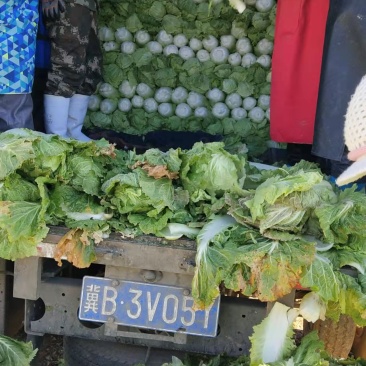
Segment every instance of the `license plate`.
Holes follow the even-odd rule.
[[[220,298],[218,297],[210,309],[193,311],[193,298],[187,294],[187,289],[173,286],[151,284],[129,281],[120,281],[104,278],[85,276],[83,280],[79,314],[80,320],[106,323],[112,317],[115,324],[172,332],[177,332],[212,337],[216,336],[217,330]]]

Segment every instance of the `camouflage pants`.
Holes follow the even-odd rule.
[[[101,71],[102,54],[100,43],[97,37],[97,31],[96,12],[89,11],[88,7],[66,2],[66,11],[61,14],[60,20],[50,21],[46,21],[46,25],[51,43],[51,70],[49,71],[47,84],[45,93],[48,94],[66,97],[70,97],[76,94],[90,95],[94,93],[98,84],[102,80]]]

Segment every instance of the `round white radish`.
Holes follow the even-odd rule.
[[[257,0],[255,4],[256,9],[260,12],[267,12],[271,10],[274,5],[274,0]]]
[[[136,87],[136,86],[131,85],[128,80],[124,80],[119,87],[119,91],[121,95],[127,98],[131,98],[135,95]]]
[[[118,42],[131,41],[133,40],[133,37],[131,33],[124,27],[120,28],[118,28],[115,33],[115,38]]]
[[[187,118],[191,116],[192,112],[192,110],[190,106],[189,105],[185,103],[180,103],[182,104],[178,104],[175,110],[176,117],[177,116],[181,118]]]
[[[151,41],[147,43],[147,47],[152,54],[161,54],[163,52],[163,48],[161,44],[159,42],[155,41]]]
[[[107,41],[109,42],[104,42],[103,44],[103,48],[105,52],[117,51],[116,50],[118,49],[118,45],[117,42],[113,41]]]
[[[131,103],[134,108],[142,108],[144,103],[144,99],[140,96],[138,95],[134,95],[131,100]]]
[[[198,51],[203,48],[202,41],[196,38],[191,38],[189,42],[189,45],[193,51]]]
[[[186,89],[183,87],[177,87],[177,88],[173,90],[171,97],[172,102],[176,104],[178,104],[186,102],[188,97],[188,93]]]
[[[256,61],[257,63],[266,68],[270,68],[271,64],[271,57],[268,55],[261,55]]]
[[[187,104],[193,109],[203,106],[205,99],[203,95],[193,91],[188,93]]]
[[[228,63],[233,66],[237,66],[241,65],[242,59],[241,55],[237,52],[234,53],[229,55],[228,59]]]
[[[226,105],[231,109],[237,108],[242,106],[242,97],[237,93],[228,94],[225,100]]]
[[[177,34],[179,35],[175,35],[173,39],[173,43],[179,48],[187,45],[188,44],[188,40],[186,36],[183,34]]]
[[[100,96],[94,94],[90,96],[88,104],[88,109],[92,111],[98,111],[100,106],[101,100]]]
[[[184,46],[180,48],[178,53],[180,57],[184,60],[187,60],[194,57],[195,55],[193,50],[188,46]]]
[[[212,90],[207,91],[206,96],[212,103],[215,103],[224,101],[225,97],[225,95],[223,91],[217,88],[210,89]]]
[[[252,45],[249,39],[245,37],[238,40],[237,39],[236,46],[236,50],[239,54],[244,55],[247,53],[250,53],[252,50]]]
[[[167,33],[165,30],[161,30],[158,34],[157,36],[157,40],[162,46],[166,46],[172,44],[173,42],[173,37],[172,35]]]
[[[242,59],[241,64],[244,68],[247,68],[253,65],[257,60],[256,56],[252,53],[248,53],[244,55],[243,55]]]
[[[151,40],[151,36],[150,35],[147,31],[143,30],[138,30],[135,35],[135,39],[136,43],[140,45],[140,46],[144,46],[146,44]]]
[[[118,109],[123,112],[129,112],[131,110],[132,106],[132,104],[130,100],[126,98],[121,98],[118,102]]]
[[[231,117],[236,120],[240,120],[246,118],[247,116],[247,112],[244,108],[238,107],[233,109],[232,109],[231,113]]]
[[[137,94],[144,98],[144,99],[152,97],[153,93],[153,91],[151,88],[151,87],[144,83],[141,83],[137,85],[136,90]]]
[[[209,113],[207,108],[205,107],[197,107],[199,108],[195,109],[194,113],[195,117],[201,118],[205,118],[208,117]]]
[[[258,106],[264,110],[267,110],[269,108],[270,104],[270,96],[268,95],[261,95],[258,99]]]
[[[173,115],[174,113],[174,109],[172,104],[170,103],[161,103],[160,105],[159,103],[158,110],[159,114],[165,117],[169,117]]]
[[[229,55],[229,52],[227,48],[220,46],[215,48],[211,51],[211,60],[217,64],[222,64],[227,63]]]
[[[171,99],[172,93],[172,89],[169,87],[162,87],[158,89],[157,89],[154,96],[155,100],[159,103],[169,102]]]
[[[176,46],[172,44],[171,44],[164,47],[163,52],[165,56],[168,56],[174,54],[178,54],[179,51],[177,46]]]
[[[228,117],[230,113],[230,111],[226,104],[221,102],[219,102],[215,104],[212,109],[212,114],[217,118],[222,119]]]
[[[208,51],[204,49],[200,49],[202,50],[197,51],[196,55],[197,59],[201,62],[205,62],[210,60],[210,55]]]
[[[158,104],[155,100],[154,98],[146,98],[148,99],[144,100],[144,104],[143,106],[146,112],[148,113],[152,113],[157,111],[158,109]]]
[[[229,50],[233,49],[234,48],[236,44],[236,40],[234,36],[232,35],[224,35],[220,37],[220,44],[221,46],[226,48]]]
[[[213,36],[211,35],[202,40],[202,44],[204,48],[205,49],[209,52],[213,50],[216,47],[218,47],[219,43],[217,39]]]
[[[134,42],[128,41],[126,41],[121,44],[121,52],[127,54],[133,54],[136,50],[136,44]]]
[[[243,101],[243,108],[249,111],[255,107],[257,102],[256,103],[256,99],[252,97],[245,97]]]
[[[258,123],[262,122],[265,117],[265,114],[263,110],[259,107],[255,107],[249,111],[248,115],[250,119],[254,122]]]

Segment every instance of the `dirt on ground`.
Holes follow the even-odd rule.
[[[48,334],[43,337],[44,338],[42,344],[39,349],[35,361],[32,366],[64,366],[63,355],[63,336],[48,335]]]

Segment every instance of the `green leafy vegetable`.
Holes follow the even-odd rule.
[[[31,362],[37,353],[37,349],[33,350],[32,342],[24,343],[0,334],[0,364],[8,366],[29,366]]]
[[[295,347],[292,337],[293,331],[292,324],[298,315],[297,311],[286,306],[278,302],[276,302],[267,317],[258,325],[253,327],[254,333],[250,338],[252,345],[250,352],[251,359],[250,364],[252,366],[258,366],[264,363],[270,363],[283,360],[290,356]]]

